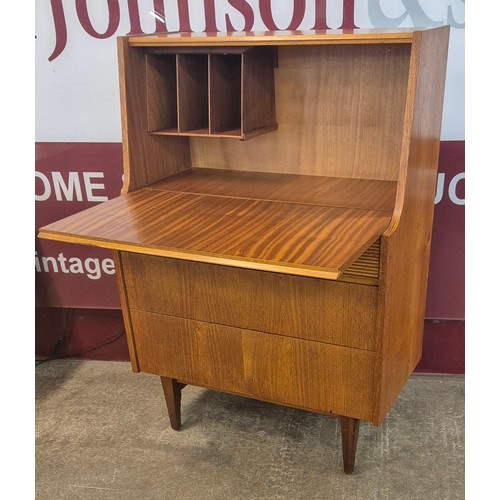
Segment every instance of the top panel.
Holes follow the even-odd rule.
[[[412,43],[414,33],[423,29],[400,29],[395,30],[387,29],[323,30],[286,31],[252,32],[238,32],[226,33],[222,32],[208,33],[195,33],[177,32],[160,34],[133,36],[127,37],[131,46],[153,47],[174,45],[179,46],[229,46],[233,45],[244,46],[279,45],[303,45],[326,44],[408,43]]]

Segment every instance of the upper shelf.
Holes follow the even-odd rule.
[[[191,33],[181,32],[133,36],[127,37],[131,46],[151,47],[172,45],[179,46],[229,46],[236,45],[240,46],[285,45],[343,44],[368,43],[412,43],[414,32],[425,30],[417,28],[400,29],[366,29],[344,30],[343,29],[288,31],[249,32],[238,32],[226,33],[222,32],[210,33]]]
[[[111,249],[210,263],[328,279],[337,279],[384,231],[390,223],[396,188],[396,182],[262,173],[195,169],[117,198],[40,229],[40,236],[48,239],[93,245]]]

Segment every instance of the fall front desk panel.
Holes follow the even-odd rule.
[[[372,421],[373,405],[377,292],[376,280],[369,284],[338,281],[377,240],[390,223],[394,204],[395,182],[202,169],[192,169],[150,186],[122,196],[41,229],[42,237],[94,245],[117,250],[116,259],[131,357],[137,371],[143,371],[193,384],[321,412],[338,414]]]

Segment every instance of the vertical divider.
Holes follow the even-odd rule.
[[[212,118],[213,110],[214,105],[212,97],[213,91],[213,80],[212,76],[213,66],[213,54],[209,53],[208,56],[208,115],[208,133],[211,134],[213,133],[213,116]]]
[[[180,112],[179,110],[180,106],[180,102],[179,75],[179,54],[175,54],[175,82],[176,94],[177,116],[177,132],[179,133],[181,130],[180,122],[181,124],[180,116]]]
[[[245,119],[245,101],[244,90],[245,82],[244,84],[245,74],[245,55],[243,52],[241,55],[240,82],[240,125],[241,135],[243,139],[245,136],[244,117]]]

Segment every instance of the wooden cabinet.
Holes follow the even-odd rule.
[[[172,427],[180,428],[181,388],[190,384],[340,417],[345,472],[352,473],[360,419],[379,426],[420,359],[449,28],[424,30],[370,30],[219,35],[173,34],[119,38],[119,53],[124,155],[124,187],[120,197],[42,228],[39,237],[113,249],[133,371],[160,375]]]

